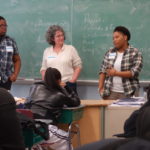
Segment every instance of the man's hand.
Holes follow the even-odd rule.
[[[104,89],[105,88],[100,89],[99,87],[98,91],[99,90],[100,95],[103,95]]]
[[[17,78],[17,75],[14,73],[12,73],[10,77],[9,76],[10,81],[15,82]]]
[[[116,76],[116,72],[118,72],[113,68],[109,69],[106,70],[108,76]]]

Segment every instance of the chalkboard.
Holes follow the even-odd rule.
[[[105,53],[110,47],[113,47],[112,42],[112,34],[113,30],[116,26],[121,25],[126,26],[131,32],[131,39],[130,44],[138,48],[142,52],[144,60],[144,65],[143,70],[140,77],[141,80],[149,80],[150,74],[150,67],[149,63],[150,53],[150,32],[149,28],[150,20],[149,18],[150,14],[150,1],[148,0],[88,0],[5,0],[0,0],[0,15],[4,16],[7,20],[8,24],[8,34],[15,38],[19,49],[22,60],[22,68],[20,73],[20,77],[33,78],[40,77],[39,69],[40,70],[43,53],[44,49],[49,46],[48,45],[45,40],[45,33],[47,29],[50,25],[56,24],[61,25],[64,29],[66,33],[66,43],[75,46],[79,53],[82,59],[83,63],[83,69],[81,74],[80,79],[87,80],[94,80],[98,79],[98,74],[100,67],[102,61]]]

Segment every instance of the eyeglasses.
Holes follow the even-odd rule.
[[[64,37],[64,34],[61,34],[56,36],[54,37],[56,38]]]
[[[0,27],[8,27],[8,25],[5,25],[1,24]]]

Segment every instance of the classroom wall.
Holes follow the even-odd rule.
[[[83,99],[94,99],[98,100],[102,98],[100,96],[97,89],[97,85],[78,85],[78,93],[80,98]],[[28,95],[31,84],[22,84],[14,83],[12,86],[11,93],[14,95],[12,96],[21,97],[27,97]]]
[[[95,100],[100,100],[101,98],[98,92],[98,83],[97,81],[89,82],[86,83],[85,81],[83,82],[79,81],[81,82],[78,82],[78,90],[77,88],[79,96],[79,97],[84,100],[88,99]],[[31,86],[33,82],[23,82],[17,81],[15,84],[14,82],[12,86],[11,93],[14,95],[12,96],[21,97],[27,97],[29,92],[30,86]],[[143,96],[144,92],[143,91],[144,87],[148,86],[149,82],[141,82],[140,85],[141,85],[140,92],[139,96]]]

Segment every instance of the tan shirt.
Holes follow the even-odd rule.
[[[57,54],[53,49],[53,47],[49,47],[45,49],[43,56],[42,66],[40,70],[41,71],[45,70],[49,67],[55,68],[59,70],[60,71],[62,76],[62,80],[63,82],[67,82],[67,81],[71,80],[74,72],[74,68],[78,67],[82,68],[82,62],[78,54],[78,53],[74,47],[70,45],[63,45],[61,52],[60,52]]]

